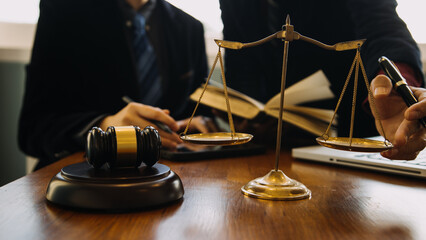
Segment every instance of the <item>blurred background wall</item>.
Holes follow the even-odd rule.
[[[31,48],[33,40],[35,27],[35,23],[4,22],[0,22],[0,186],[26,174],[26,159],[24,154],[18,149],[17,140],[18,119],[21,106],[24,89],[25,67],[29,60]]]

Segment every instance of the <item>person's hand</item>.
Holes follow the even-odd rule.
[[[157,121],[161,122],[165,124],[173,131],[177,131],[179,127],[177,123],[169,114],[170,114],[169,110],[165,110],[158,108],[146,105],[139,103],[130,103],[117,113],[113,115],[105,117],[101,122],[99,127],[105,131],[109,126],[127,126],[129,125],[138,126],[142,129],[149,125],[157,129],[161,137],[162,145],[164,147],[172,149],[176,149],[178,144],[182,143],[179,137],[176,133],[168,133],[162,130],[152,123],[152,121]]]
[[[394,148],[388,151],[380,153],[385,157],[391,159],[400,159],[411,160],[416,158],[419,152],[425,148],[426,144],[426,129],[419,123],[418,119],[426,116],[426,89],[410,87],[419,102],[408,108],[403,100],[396,92],[393,88],[392,82],[385,75],[378,75],[371,83],[371,89],[376,107],[381,119],[385,134],[388,139],[394,146]],[[380,126],[371,99],[369,99],[372,112],[376,119],[376,127],[380,133],[381,131]]]
[[[254,129],[258,129],[258,124],[244,118],[234,115],[232,116],[234,127],[236,132],[246,132],[250,131]],[[216,109],[212,109],[212,113],[223,121],[227,123],[229,123],[228,115],[227,112],[224,112]]]
[[[218,129],[212,118],[201,116],[197,116],[192,119],[192,120],[189,126],[188,131],[190,133],[194,132],[207,133],[212,132],[216,132],[219,130]],[[191,118],[186,118],[188,119],[184,119],[177,122],[178,126],[178,131],[179,131],[183,132],[185,129],[190,119]]]

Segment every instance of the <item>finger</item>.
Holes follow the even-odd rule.
[[[418,87],[414,87],[410,86],[410,88],[412,91],[414,95],[419,101],[426,100],[426,89]]]
[[[206,133],[211,132],[216,130],[217,133],[217,128],[213,122],[210,118],[201,116],[196,116],[198,117],[193,118],[191,122],[190,131],[197,131],[202,133]],[[185,129],[189,121],[189,119],[184,119],[186,120],[182,120],[178,121],[179,130],[181,130]]]
[[[417,133],[419,133],[419,131],[424,131],[421,127],[418,121],[409,121],[405,119],[404,119],[398,128],[395,133],[394,140],[393,144],[398,147],[407,144],[408,139],[413,135]]]
[[[162,109],[162,110],[165,114],[170,115],[170,110],[168,109]]]
[[[174,150],[176,149],[178,145],[177,143],[166,138],[163,138],[161,139],[162,143],[162,147],[165,148],[169,149]]]
[[[424,148],[414,142],[413,141],[414,145],[410,146],[407,145],[401,148],[395,147],[388,151],[380,153],[383,157],[388,158],[394,160],[412,160],[416,159],[421,150],[425,149]]]
[[[370,89],[372,93],[374,98],[382,98],[386,97],[390,95],[393,87],[392,84],[391,80],[384,75],[379,75],[371,81]]]
[[[159,121],[165,124],[170,127],[173,131],[177,131],[178,127],[176,122],[172,117],[167,114],[163,112],[163,110],[159,108],[137,103],[131,103],[127,106],[139,116],[146,119],[151,120]]]
[[[418,156],[419,152],[412,152],[408,153],[400,150],[396,148],[385,152],[382,152],[381,155],[386,158],[394,160],[414,160]]]
[[[372,111],[373,116],[377,119],[385,120],[387,119],[391,119],[397,115],[401,115],[401,121],[403,117],[402,111],[406,109],[406,107],[401,97],[393,90],[392,83],[389,78],[383,75],[379,75],[371,81],[370,89],[372,94],[373,100],[370,95],[368,96],[370,107]]]
[[[423,130],[417,132],[409,137],[407,141],[404,145],[399,146],[395,145],[394,148],[389,151],[385,152],[382,153],[382,156],[392,159],[407,160],[411,160],[416,158],[416,157],[419,153],[421,151],[425,148],[426,144],[426,138],[425,140],[426,130],[421,129]]]
[[[414,104],[407,109],[404,115],[404,117],[408,120],[417,120],[426,117],[426,91],[425,89],[410,87],[413,91],[413,93],[416,97],[418,99],[418,103]]]
[[[175,142],[177,144],[179,144],[183,142],[177,134],[173,132],[174,133],[169,133],[165,131],[160,129],[161,130],[158,130],[159,133],[162,139],[166,139],[170,141]]]
[[[202,117],[197,117],[194,122],[193,125],[195,129],[193,130],[196,130],[200,132],[201,133],[208,133],[209,131]]]
[[[377,75],[372,81],[370,85],[370,90],[374,99],[371,99],[371,97],[369,94],[368,97],[371,110],[375,109],[379,112],[373,111],[372,112],[373,116],[377,119],[378,119],[380,115],[380,118],[385,118],[388,114],[386,110],[388,103],[390,94],[391,96],[392,90],[392,84],[390,80],[386,76],[382,75]],[[379,116],[376,115],[379,114]]]
[[[205,122],[205,124],[209,132],[219,132],[218,126],[216,124],[213,119],[207,117],[203,117],[203,118]]]
[[[180,120],[177,122],[178,126],[178,131],[184,131],[184,130],[186,127],[189,121],[189,119],[184,119],[186,120]]]

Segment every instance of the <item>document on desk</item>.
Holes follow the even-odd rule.
[[[331,164],[342,165],[352,167],[369,169],[384,172],[426,178],[426,150],[422,151],[415,160],[408,161],[404,160],[390,160],[383,157],[378,153],[352,152],[333,149],[317,145],[318,146],[301,147],[292,149],[292,156],[297,159],[321,162]]]

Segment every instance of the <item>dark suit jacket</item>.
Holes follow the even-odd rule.
[[[248,42],[256,41],[280,30],[288,13],[295,31],[301,34],[331,45],[339,42],[360,39],[368,39],[360,50],[368,76],[370,80],[374,77],[379,68],[377,61],[380,56],[386,56],[394,61],[409,64],[421,75],[421,65],[419,49],[407,29],[405,24],[398,16],[395,10],[396,4],[395,0],[290,0],[275,0],[276,7],[267,4],[267,0],[221,0],[222,18],[224,25],[224,39],[233,41]],[[283,42],[278,39],[261,46],[240,50],[227,50],[225,57],[226,76],[229,86],[239,90],[257,99],[265,102],[279,92],[282,66]],[[308,43],[300,41],[290,42],[287,72],[287,87],[322,68],[332,85],[332,89],[338,99],[356,51],[336,52],[328,51]],[[359,93],[356,114],[356,124],[354,134],[358,136],[376,135],[373,118],[367,112],[360,108],[367,95],[366,86],[360,77],[358,89]],[[339,133],[346,136],[349,129],[352,94],[351,84],[339,109]],[[329,103],[316,103],[321,107],[328,107],[333,110],[336,105],[336,101]]]
[[[83,150],[85,133],[105,114],[114,114],[126,105],[121,98],[126,95],[136,100],[140,99],[137,88],[135,62],[129,37],[125,30],[125,22],[117,0],[40,0],[40,16],[37,28],[31,61],[27,69],[27,77],[24,101],[19,124],[19,146],[25,153],[40,158],[43,166],[71,152]],[[205,79],[207,70],[203,27],[201,23],[163,0],[157,0],[157,4],[149,21],[156,21],[151,30],[154,48],[156,52],[163,83],[163,100],[158,107],[170,109],[171,115],[177,119],[189,116],[190,110],[188,96]]]

